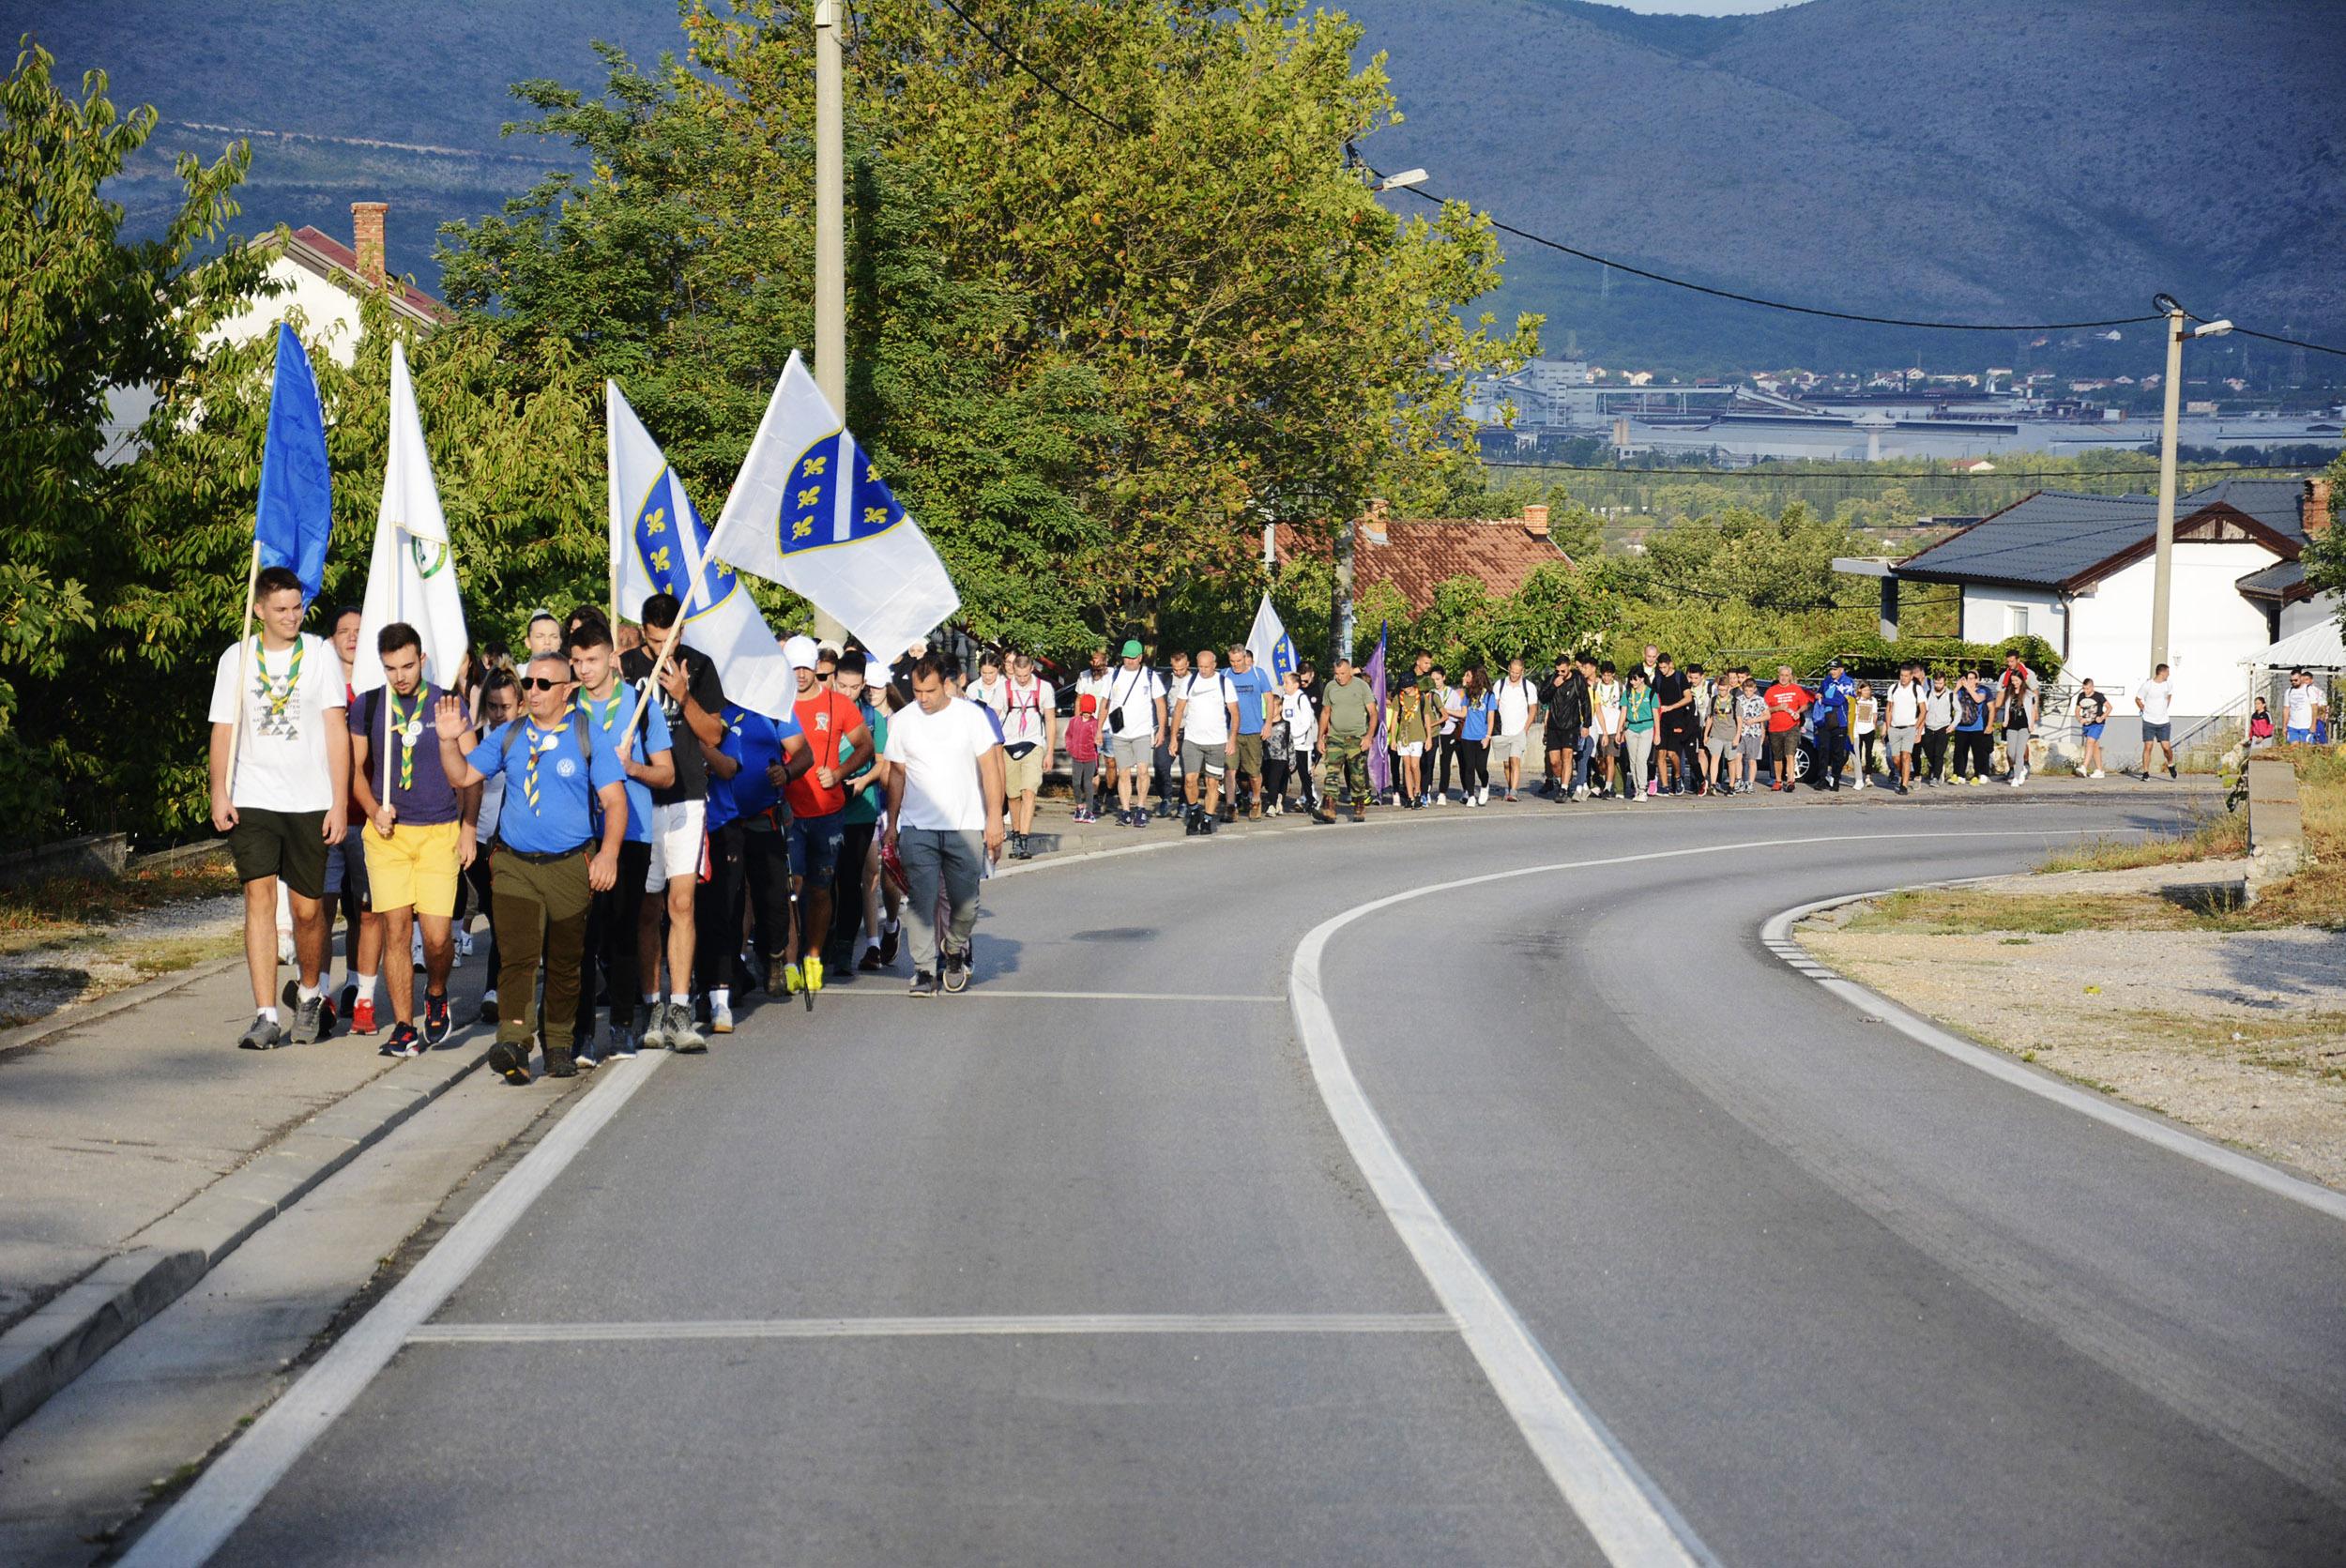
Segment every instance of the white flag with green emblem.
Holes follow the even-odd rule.
[[[383,687],[385,679],[377,651],[377,634],[387,626],[403,621],[416,628],[421,639],[426,679],[446,688],[454,684],[469,642],[449,534],[427,452],[403,345],[394,341],[390,373],[388,452],[351,686],[361,693]]]
[[[942,624],[958,607],[959,598],[939,558],[915,521],[899,505],[793,351],[710,540],[710,554],[734,567],[782,583],[836,618],[885,664]]]

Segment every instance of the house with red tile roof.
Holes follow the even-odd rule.
[[[1460,575],[1479,579],[1495,598],[1512,597],[1540,566],[1573,564],[1550,538],[1547,506],[1527,505],[1521,516],[1509,519],[1402,519],[1391,517],[1385,501],[1371,502],[1369,513],[1351,524],[1353,595],[1356,602],[1380,583],[1391,583],[1415,616],[1425,612],[1441,584]],[[1326,559],[1332,543],[1282,525],[1273,540],[1280,562],[1300,556]]]
[[[353,202],[353,239],[348,245],[312,226],[265,236],[253,242],[255,251],[269,256],[268,275],[282,287],[278,294],[254,300],[244,312],[221,326],[220,336],[237,341],[270,332],[297,308],[306,319],[305,337],[325,339],[328,349],[341,363],[349,363],[360,333],[358,300],[371,291],[384,289],[394,317],[424,333],[454,318],[444,304],[403,280],[385,278],[387,203]]]

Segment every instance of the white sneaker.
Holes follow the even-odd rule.
[[[278,962],[282,965],[290,965],[296,962],[296,951],[292,936],[288,933],[281,932],[278,936]]]
[[[1486,786],[1477,791],[1477,806],[1487,805],[1489,799],[1489,793]]]
[[[459,930],[455,936],[455,951],[459,958],[474,956],[474,939],[470,931]]]
[[[2095,780],[2103,779],[2105,776],[2104,770],[2097,769],[2090,773],[2089,777]]]
[[[1861,791],[1868,787],[1866,778],[1862,775],[1856,779],[1853,788]]]
[[[710,1030],[711,1034],[729,1034],[734,1032],[734,1021],[728,1001],[724,1003],[712,1002]]]

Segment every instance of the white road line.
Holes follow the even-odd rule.
[[[410,1343],[499,1344],[850,1339],[864,1338],[1171,1335],[1455,1333],[1457,1325],[1444,1314],[1293,1314],[1286,1315],[1106,1315],[831,1318],[574,1323],[430,1323],[414,1329]]]
[[[2346,1220],[2346,1195],[2117,1102],[2036,1070],[2007,1055],[1962,1038],[1871,990],[1819,965],[1788,935],[1799,921],[1820,910],[1900,891],[1887,889],[1813,902],[1779,913],[1763,924],[1761,936],[1772,951],[1817,980],[1820,985],[1868,1017],[1876,1017],[1913,1040],[1984,1073],[2127,1134],[2336,1219]]]
[[[1012,989],[977,985],[946,1002],[967,998],[1020,1000],[1057,999],[1097,1001],[1231,1003],[1267,1004],[1285,1002],[1286,997],[1273,994],[1201,994],[1141,992],[1102,992]],[[836,990],[827,988],[821,995],[826,1000],[852,996],[877,997],[933,1005],[935,998],[916,997],[900,989],[844,987]]]
[[[1321,986],[1321,960],[1331,939],[1348,923],[1396,905],[1429,895],[1526,876],[1758,849],[1847,842],[1854,835],[1837,834],[1741,842],[1536,865],[1427,885],[1357,905],[1312,928],[1299,946],[1289,969],[1292,1012],[1319,1092],[1348,1150],[1540,1463],[1609,1561],[1622,1568],[1715,1562],[1694,1530],[1572,1387],[1500,1288],[1440,1210],[1399,1150],[1353,1073]],[[1899,842],[1919,839],[2063,837],[2039,829],[1902,833]]]
[[[362,1317],[226,1451],[121,1560],[126,1568],[194,1568],[211,1557],[312,1442],[346,1410],[420,1324],[435,1313],[573,1159],[668,1058],[663,1051],[605,1065],[591,1088],[424,1256],[412,1271]]]

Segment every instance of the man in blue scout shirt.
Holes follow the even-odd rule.
[[[1265,701],[1277,688],[1268,674],[1255,666],[1252,651],[1243,645],[1232,645],[1228,650],[1230,669],[1228,678],[1237,697],[1237,725],[1231,752],[1229,799],[1223,808],[1222,820],[1233,821],[1242,789],[1247,797],[1246,814],[1249,821],[1260,818],[1262,803],[1263,737],[1266,724]]]
[[[450,787],[467,791],[502,773],[508,779],[494,855],[495,916],[500,939],[502,1013],[488,1065],[512,1084],[527,1084],[536,969],[542,951],[545,960],[546,1073],[556,1077],[575,1075],[572,1053],[566,1048],[579,1003],[579,966],[589,898],[618,881],[619,847],[626,825],[625,774],[615,751],[571,706],[573,672],[558,655],[534,657],[520,679],[526,717],[497,727],[465,752],[471,730],[460,702],[444,696],[435,710],[443,769]]]
[[[621,845],[618,883],[592,903],[586,952],[600,958],[609,1003],[610,1055],[633,1057],[638,1042],[658,1048],[667,1044],[666,1031],[647,1027],[659,1016],[639,994],[638,911],[644,899],[652,853],[653,793],[675,777],[670,728],[658,702],[652,702],[639,728],[635,710],[646,701],[641,691],[618,679],[619,661],[608,628],[597,620],[576,625],[569,641],[571,663],[579,687],[575,705],[598,738],[612,746],[626,775],[627,819]],[[591,1071],[599,1059],[594,1038],[592,961],[580,983],[584,1002],[574,1025],[573,1051],[579,1065]]]
[[[1819,688],[1815,710],[1814,752],[1819,767],[1818,785],[1825,790],[1838,791],[1841,772],[1848,759],[1851,707],[1855,698],[1856,683],[1846,672],[1844,662],[1836,657],[1829,666],[1827,677]]]
[[[709,876],[698,889],[696,967],[707,999],[710,1033],[732,1033],[731,992],[740,963],[744,906],[754,891],[760,931],[780,930],[787,917],[786,863],[769,813],[780,798],[782,784],[812,763],[795,718],[774,719],[731,704],[720,713],[723,741],[712,753],[704,748],[708,772],[706,821]]]

